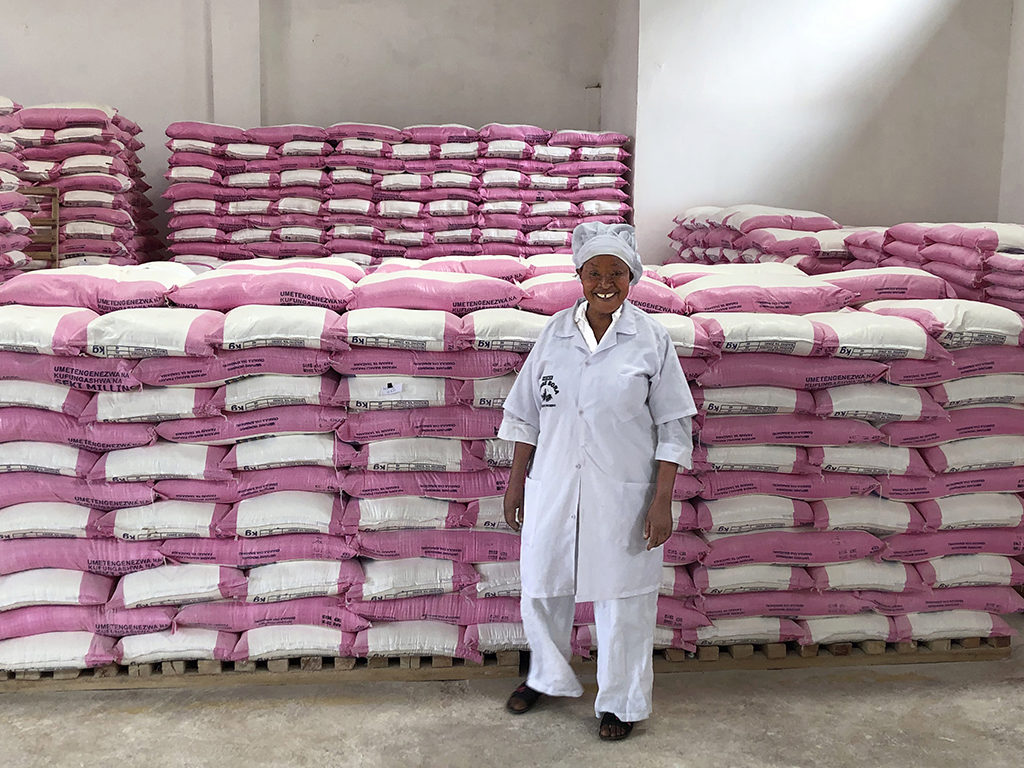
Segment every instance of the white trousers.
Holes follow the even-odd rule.
[[[594,602],[598,644],[597,665],[598,694],[595,703],[595,715],[611,712],[625,722],[635,722],[649,718],[652,708],[653,670],[653,644],[658,592],[624,598]],[[533,598],[522,596],[521,601],[522,620],[531,651],[530,668],[526,683],[535,690],[551,696],[580,697],[583,689],[571,666],[571,637],[575,607],[575,597]]]

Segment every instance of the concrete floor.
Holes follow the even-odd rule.
[[[201,691],[171,690],[0,695],[0,765],[4,768],[133,768],[137,766],[229,768],[351,766],[435,766],[452,767],[588,765],[597,766],[750,768],[883,766],[1017,768],[1024,763],[1024,649],[1018,648],[1008,661],[791,671],[680,673],[658,677],[655,688],[655,716],[623,743],[600,743],[592,707],[596,687],[590,683],[582,700],[549,700],[524,716],[506,715],[502,703],[517,681],[504,680],[440,683],[384,683],[331,686],[244,687]],[[1013,618],[1014,627],[1024,631],[1024,617]]]

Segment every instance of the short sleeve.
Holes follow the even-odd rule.
[[[498,435],[502,439],[536,445],[540,429],[540,407],[539,396],[535,383],[537,379],[536,371],[541,343],[540,340],[528,356],[511,389],[504,403],[504,416]]]
[[[670,338],[666,333],[661,335],[660,352],[661,362],[659,371],[651,378],[648,400],[648,404],[653,421],[657,426],[686,417],[695,415],[697,411],[690,389]]]
[[[655,456],[655,461],[664,461],[672,463],[686,469],[692,469],[692,421],[690,416],[657,425],[657,444]]]

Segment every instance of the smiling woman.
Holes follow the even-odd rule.
[[[634,722],[649,717],[651,709],[653,631],[664,544],[672,532],[671,495],[677,467],[691,465],[690,418],[696,411],[669,334],[659,323],[626,300],[643,273],[631,225],[585,223],[573,231],[573,260],[585,294],[574,306],[556,314],[546,326],[508,396],[499,436],[515,443],[512,470],[503,506],[507,524],[521,532],[522,619],[532,653],[529,677],[510,697],[507,709],[518,715],[530,709],[542,695],[580,696],[583,691],[568,662],[575,601],[594,601],[599,650],[596,713],[601,719],[600,738],[612,741],[628,737]]]

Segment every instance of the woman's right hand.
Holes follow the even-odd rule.
[[[525,494],[525,482],[521,484],[510,482],[505,492],[503,499],[503,504],[504,518],[508,526],[516,532],[520,531],[524,517],[523,503]]]

